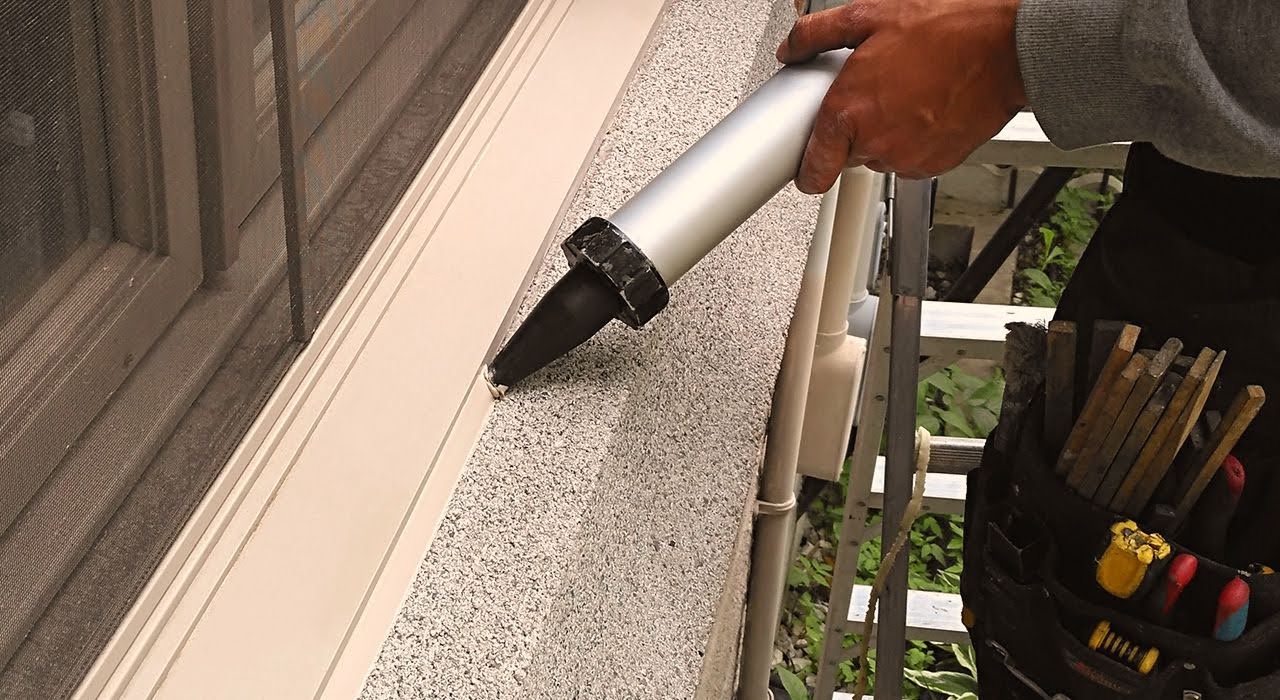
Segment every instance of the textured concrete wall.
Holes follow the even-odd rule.
[[[674,287],[670,307],[641,333],[615,323],[569,356],[524,383],[496,406],[365,689],[365,697],[728,698],[732,684],[750,517],[769,404],[818,203],[788,188]],[[561,236],[589,215],[608,214],[731,109],[745,92],[774,70],[772,52],[793,11],[791,0],[674,0],[569,212]],[[538,274],[525,309],[565,270],[562,258],[553,251]]]

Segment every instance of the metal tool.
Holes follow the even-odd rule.
[[[1228,455],[1193,510],[1191,520],[1195,524],[1183,535],[1187,545],[1206,557],[1221,561],[1225,552],[1229,527],[1235,513],[1246,482],[1246,471],[1244,466],[1234,455]]]
[[[1172,547],[1161,535],[1142,531],[1135,522],[1130,520],[1120,520],[1111,526],[1109,536],[1102,552],[1098,558],[1095,570],[1095,580],[1103,590],[1118,598],[1128,599],[1145,591],[1159,575],[1172,554]]]
[[[1265,564],[1255,562],[1249,565],[1244,573],[1250,577],[1256,576],[1271,575],[1275,573],[1275,569]]]
[[[1088,398],[1060,454],[1055,470],[1059,475],[1066,476],[1073,470],[1078,461],[1081,452],[1085,449],[1091,432],[1098,421],[1108,397],[1108,388],[1119,376],[1133,355],[1140,332],[1138,326],[1122,325],[1100,371],[1099,378],[1093,385]],[[1099,332],[1095,329],[1095,338]]]
[[[1104,654],[1132,668],[1145,676],[1155,669],[1159,659],[1159,650],[1154,647],[1143,647],[1130,641],[1111,629],[1110,621],[1102,620],[1095,627],[1088,641],[1089,648]]]
[[[1193,462],[1193,469],[1188,474],[1188,481],[1179,488],[1180,499],[1175,508],[1174,528],[1179,527],[1185,520],[1198,500],[1214,474],[1218,470],[1265,402],[1265,393],[1261,386],[1249,385],[1239,392],[1203,450]]]
[[[1166,568],[1161,583],[1154,588],[1148,598],[1149,613],[1154,620],[1167,625],[1175,605],[1183,592],[1195,576],[1198,568],[1198,557],[1185,552],[1176,555]]]
[[[882,528],[884,543],[892,542],[905,512],[912,488],[916,454],[916,393],[919,380],[920,332],[922,306],[927,276],[928,240],[932,208],[932,182],[927,180],[908,180],[895,177],[891,181],[893,202],[892,233],[890,244],[890,289],[892,296],[886,441],[886,458]],[[876,638],[876,677],[901,678],[903,671],[906,641],[906,628],[898,625],[879,625]],[[881,597],[879,615],[881,619],[905,619],[907,603],[907,558],[900,556],[894,561]],[[875,697],[900,697],[901,689],[878,684]]]
[[[1238,639],[1244,632],[1248,622],[1250,591],[1248,584],[1241,577],[1235,577],[1224,585],[1219,594],[1213,629],[1213,638],[1222,641],[1232,641]]]
[[[851,51],[845,48],[823,54],[809,62],[782,68],[688,150],[609,217],[589,219],[562,243],[572,268],[546,294],[487,368],[486,377],[496,390],[510,386],[581,344],[615,318],[636,329],[644,325],[667,305],[670,287],[796,176],[820,103]]]
[[[1128,475],[1110,504],[1111,509],[1136,517],[1142,514],[1172,462],[1178,447],[1170,446],[1175,434],[1181,434],[1184,414],[1197,396],[1219,354],[1205,347],[1185,372],[1185,376],[1132,466]]]
[[[993,640],[987,639],[986,644],[995,654],[1009,674],[1016,679],[1029,691],[1033,693],[1041,700],[1072,700],[1067,696],[1058,692],[1051,695],[1032,679],[1022,671],[1006,648]]]

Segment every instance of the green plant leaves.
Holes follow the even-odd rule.
[[[790,699],[791,700],[809,700],[809,694],[803,680],[783,665],[779,665],[774,669],[777,673]]]
[[[951,409],[947,409],[937,413],[938,418],[954,431],[948,430],[947,435],[958,434],[959,436],[971,438],[977,437],[977,432],[966,416],[958,410]]]
[[[1067,283],[1073,274],[1079,258],[1095,231],[1101,218],[1114,202],[1114,196],[1109,193],[1104,195],[1086,188],[1068,187],[1060,191],[1055,200],[1055,207],[1047,222],[1039,227],[1039,251],[1033,262],[1034,266],[1023,270],[1019,274],[1023,281],[1022,298],[1024,304],[1042,307],[1053,307],[1057,305]]]
[[[959,384],[951,378],[947,372],[943,371],[934,374],[924,380],[925,384],[935,387],[946,395],[951,396],[959,394],[961,390]],[[970,376],[961,372],[959,377],[968,377]]]
[[[998,418],[994,412],[984,407],[977,407],[972,410],[971,415],[977,434],[987,435],[997,426]]]
[[[933,561],[945,565],[946,561],[945,551],[938,545],[934,543],[926,543],[921,548],[921,555],[924,559]]]
[[[976,679],[977,675],[976,655],[972,645],[961,645],[953,643],[951,646],[952,652],[958,662],[964,668]]]
[[[974,376],[952,366],[923,379],[917,391],[917,415],[919,424],[932,434],[976,438],[986,437],[996,425],[1004,388],[1003,374],[998,370],[990,377]]]
[[[1043,288],[1053,288],[1055,284],[1042,269],[1033,268],[1029,268],[1023,271],[1023,276],[1033,283]]]
[[[951,671],[932,671],[913,669],[907,669],[904,675],[909,681],[926,690],[944,695],[950,700],[954,700],[968,694],[976,696],[978,689],[976,678],[967,674]]]
[[[805,514],[812,529],[789,571],[781,625],[786,635],[797,644],[776,669],[791,698],[808,698],[803,678],[816,672],[817,661],[822,649],[834,558],[849,480],[848,464],[837,481],[827,485]],[[923,380],[917,390],[917,420],[933,434],[985,436],[997,419],[1004,389],[1004,377],[999,371],[988,377],[971,375],[952,367]],[[908,583],[912,589],[958,593],[963,545],[962,519],[927,512],[917,519],[910,533],[911,548],[908,563]],[[948,655],[947,646],[925,642],[910,642],[904,663],[908,669],[933,672]],[[869,537],[860,548],[856,582],[864,584],[872,580],[881,560],[881,538]],[[842,660],[836,669],[840,685],[847,687],[857,679],[857,660]],[[878,534],[882,518],[878,511],[870,512],[867,521],[867,535]],[[904,680],[903,699],[918,700],[921,686]],[[850,650],[856,642],[856,636],[847,634],[841,645]],[[874,649],[868,659],[874,680]],[[948,660],[946,668],[955,668]]]

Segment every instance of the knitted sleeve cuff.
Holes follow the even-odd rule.
[[[1047,136],[1059,147],[1069,149],[1116,141],[1139,140],[1152,120],[1156,102],[1152,90],[1133,75],[1133,69],[1124,57],[1124,0],[1021,0],[1016,23],[1016,40],[1019,65],[1029,103]]]

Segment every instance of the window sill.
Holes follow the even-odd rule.
[[[379,650],[491,401],[474,376],[548,241],[663,7],[663,0],[615,4],[606,0],[536,0],[530,3],[428,162],[237,451],[77,692],[77,697],[355,695]],[[611,49],[583,62],[580,47],[607,31]],[[503,213],[502,226],[492,225],[495,208]]]

